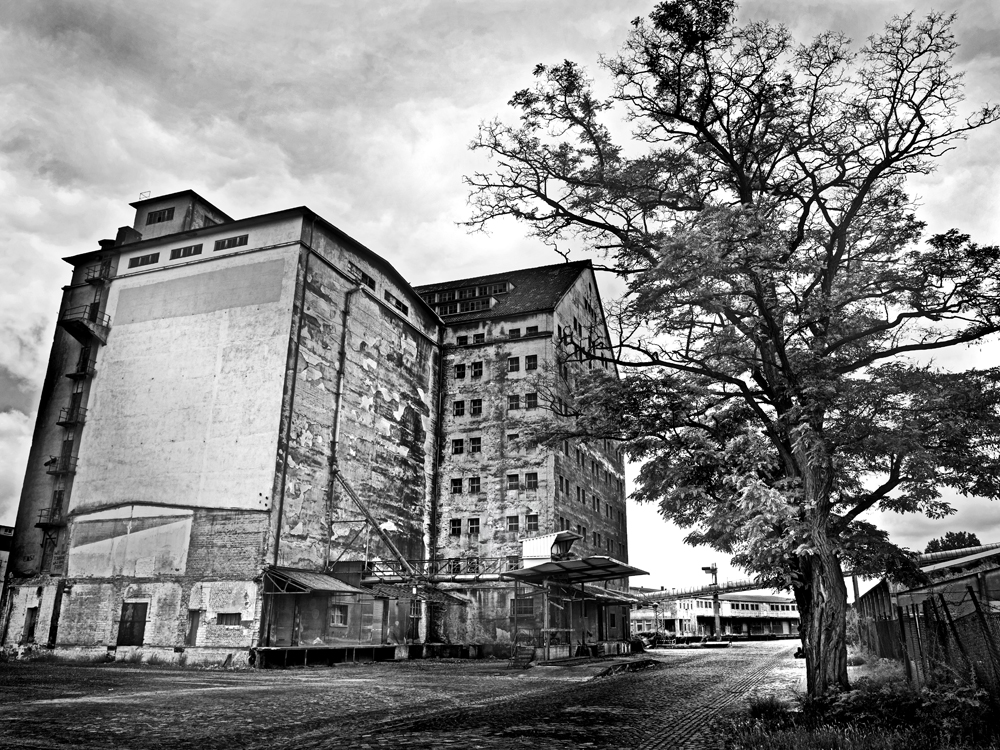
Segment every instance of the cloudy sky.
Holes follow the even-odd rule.
[[[488,236],[468,234],[456,224],[469,216],[461,176],[487,165],[466,148],[481,120],[510,114],[505,104],[514,90],[530,85],[533,65],[574,59],[599,76],[597,56],[617,50],[633,17],[650,12],[652,0],[344,0],[175,2],[14,0],[0,17],[0,275],[0,524],[13,523],[60,293],[70,270],[61,257],[90,250],[133,218],[128,204],[146,190],[157,195],[191,187],[237,218],[305,204],[388,259],[414,284],[559,261],[514,224],[496,225]],[[841,29],[859,43],[893,14],[934,9],[958,12],[959,63],[966,72],[969,102],[1000,99],[1000,4],[988,0],[896,2],[892,0],[746,0],[740,18],[769,18],[785,23],[802,40],[825,28]],[[912,184],[933,232],[957,226],[982,243],[1000,243],[998,129],[995,125],[941,160],[938,172]],[[645,583],[670,587],[702,583],[701,566],[717,560],[726,578],[731,572],[719,554],[681,547],[682,532],[660,521],[651,508],[631,508],[630,513],[631,561],[653,573]],[[1000,507],[962,500],[963,511],[942,523],[919,518],[885,519],[898,542],[915,549],[949,529],[975,530],[983,541],[1000,541]],[[979,349],[962,352],[961,361],[995,364]]]

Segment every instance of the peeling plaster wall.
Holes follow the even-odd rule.
[[[428,557],[429,497],[432,484],[436,414],[437,323],[412,291],[397,280],[374,255],[317,228],[310,241],[318,256],[310,257],[303,287],[297,291],[303,309],[294,326],[299,332],[297,354],[292,354],[294,390],[286,386],[286,397],[292,404],[290,438],[287,448],[278,563],[284,566],[322,570],[328,560],[362,560],[368,546],[374,559],[393,559],[377,535],[365,530],[361,512],[340,485],[332,482],[330,468],[342,340],[345,360],[337,460],[343,475],[381,523],[390,523],[387,532],[408,560]],[[355,275],[360,269],[376,287],[364,285],[351,295],[346,337],[343,328],[345,301],[350,290],[359,288]],[[386,290],[409,308],[405,314],[384,299]]]

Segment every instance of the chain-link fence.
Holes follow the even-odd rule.
[[[958,578],[897,594],[893,613],[883,610],[880,616],[861,616],[859,623],[860,638],[865,648],[881,657],[903,660],[909,679],[919,686],[941,682],[960,682],[984,688],[1000,703],[1000,570]]]

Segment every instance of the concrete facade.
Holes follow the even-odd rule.
[[[74,266],[56,328],[16,523],[0,625],[0,645],[126,651],[135,647],[198,659],[274,645],[300,646],[308,631],[317,643],[341,642],[348,631],[363,644],[436,640],[470,644],[503,641],[511,627],[511,585],[480,577],[489,560],[495,573],[516,565],[523,537],[569,528],[581,530],[581,551],[627,560],[623,468],[618,447],[605,443],[548,449],[518,439],[518,431],[556,404],[551,375],[567,393],[577,372],[594,363],[565,357],[567,337],[587,339],[592,350],[608,339],[590,265],[570,263],[530,272],[552,282],[533,293],[523,270],[471,285],[505,285],[471,317],[426,301],[435,294],[411,287],[389,263],[304,207],[236,221],[190,190],[134,203],[135,221],[95,251],[66,259]],[[370,579],[401,556],[421,570],[472,574],[475,586],[452,585],[465,599],[460,612],[420,595],[331,593],[339,584],[321,576],[295,581],[295,571],[329,574],[353,568]],[[504,311],[502,301],[519,296],[534,299]],[[286,582],[264,584],[271,572]]]
[[[799,616],[794,597],[751,594],[732,593],[719,595],[720,623],[723,635],[768,636],[793,636],[798,634]],[[660,631],[678,636],[705,635],[714,635],[714,614],[712,598],[702,596],[660,601],[657,607],[645,606],[632,613],[633,632],[638,633]]]

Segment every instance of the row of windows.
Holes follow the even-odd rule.
[[[149,212],[146,217],[146,226],[164,222],[172,220],[174,215],[174,207],[168,208]]]
[[[408,306],[387,290],[384,290],[384,299],[394,307],[405,315],[408,315]]]
[[[482,416],[482,399],[472,399],[470,402],[470,416]],[[465,400],[457,400],[453,402],[453,416],[460,417],[465,415]]]
[[[524,531],[528,533],[538,532],[539,528],[538,514],[527,514],[524,518]],[[467,534],[471,536],[478,536],[480,532],[480,520],[477,516],[465,520],[464,524]],[[451,518],[449,526],[450,536],[461,537],[463,530],[463,518]],[[508,532],[520,532],[520,516],[505,516],[505,527]]]
[[[248,245],[248,234],[215,241],[214,251],[217,251]],[[173,260],[202,254],[202,244],[171,249],[170,259]],[[159,259],[159,252],[135,257],[129,259],[128,268],[135,268],[157,263]]]
[[[456,346],[468,346],[471,338],[467,335],[461,335],[456,337]],[[514,339],[522,337],[521,328],[514,328],[507,331],[507,338]],[[539,333],[539,326],[529,326],[524,329],[524,336],[533,336]],[[485,343],[485,333],[477,333],[472,336],[472,344],[481,344]]]
[[[483,361],[476,361],[469,364],[461,363],[455,365],[455,379],[465,379],[467,372],[471,372],[471,378],[481,378],[483,374]],[[524,359],[524,367],[525,371],[532,371],[537,370],[538,364],[537,355],[527,355]],[[519,372],[521,368],[521,357],[511,357],[507,359],[507,372]]]
[[[434,292],[429,292],[421,295],[428,304],[453,302],[457,300],[465,300],[505,293],[509,290],[507,282],[499,282],[492,284]]]
[[[506,475],[506,489],[512,491],[521,489],[530,490],[537,490],[539,485],[538,476],[537,472],[527,472],[524,476],[524,481],[522,484],[520,474],[510,474]],[[463,494],[465,486],[468,486],[468,493],[473,494],[477,494],[481,492],[481,480],[479,476],[469,478],[467,485],[463,478],[451,478],[451,494]]]
[[[524,395],[523,405],[525,409],[536,409],[538,406],[538,399],[536,391]],[[519,394],[508,394],[508,410],[517,410],[521,408],[521,399]]]

